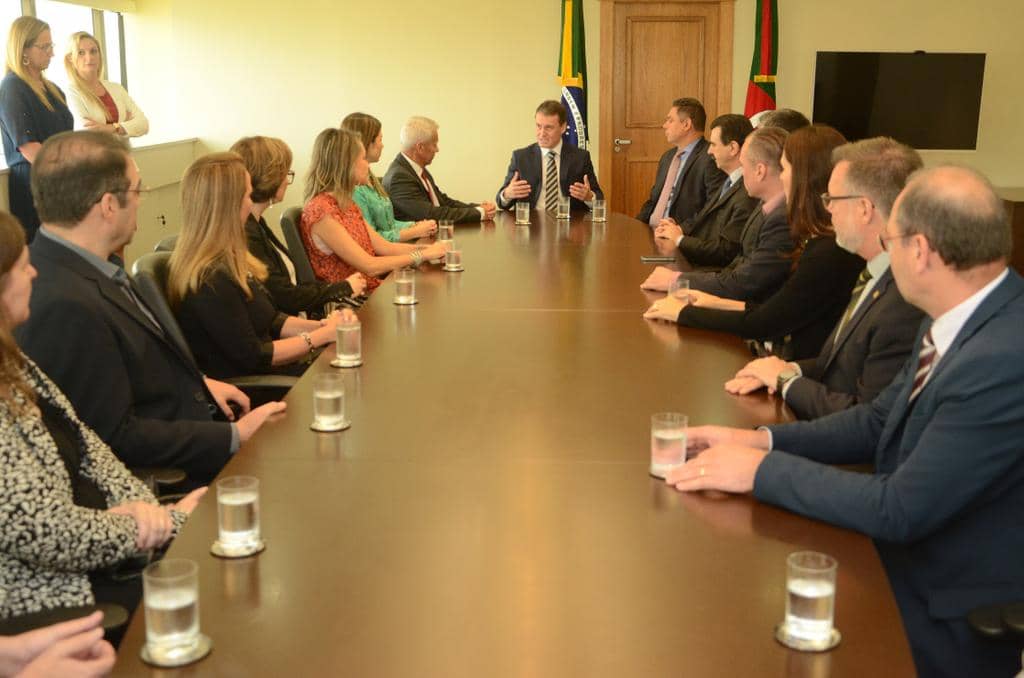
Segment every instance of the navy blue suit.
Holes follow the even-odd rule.
[[[514,209],[515,200],[506,202],[502,200],[502,192],[509,184],[517,170],[520,177],[531,185],[531,192],[528,198],[533,209],[543,197],[540,193],[545,169],[539,145],[535,143],[513,151],[507,173],[495,200],[498,206],[507,209]],[[569,187],[574,183],[582,183],[584,176],[588,177],[590,186],[597,199],[603,199],[604,195],[598,183],[589,152],[563,141],[559,163],[559,184],[562,195],[569,195]],[[590,209],[585,202],[571,198],[571,209]]]
[[[873,401],[817,420],[771,427],[774,450],[762,462],[755,477],[754,494],[758,499],[873,537],[884,564],[907,631],[918,671],[923,676],[1008,676],[1020,669],[1020,646],[974,637],[963,620],[970,609],[987,604],[1024,600],[1024,364],[1020,336],[1024,323],[1024,279],[1013,271],[982,301],[933,370],[929,381],[914,403],[908,402],[922,338],[932,321],[924,320],[913,353],[891,385]],[[856,473],[831,466],[874,462],[874,474]]]

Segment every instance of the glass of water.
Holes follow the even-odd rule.
[[[593,201],[592,216],[592,222],[605,222],[607,219],[607,208],[606,201],[602,199],[596,199]]]
[[[686,460],[686,447],[687,441],[686,432],[688,417],[682,414],[673,412],[652,414],[651,421],[651,456],[649,472],[652,476],[664,479],[669,471],[682,465]]]
[[[690,282],[688,278],[683,275],[678,275],[670,284],[668,290],[668,295],[688,303],[689,301],[689,296]]]
[[[318,431],[328,432],[339,431],[348,428],[350,424],[345,415],[345,395],[343,381],[341,374],[328,372],[315,375],[313,382],[314,408],[314,418],[311,428]]]
[[[235,476],[222,479],[216,482],[218,515],[218,540],[212,549],[215,555],[226,557],[245,557],[261,551],[264,546],[260,533],[259,482],[257,478],[245,476]]]
[[[358,318],[353,315],[350,320],[342,320],[336,327],[336,357],[330,364],[336,367],[356,367],[362,365],[361,354],[361,324]]]
[[[515,204],[515,223],[519,225],[528,224],[530,223],[530,203],[526,201],[517,201]]]
[[[453,241],[451,248],[445,253],[445,270],[450,271],[464,271],[461,257],[462,253],[462,249],[456,249]]]
[[[804,551],[790,554],[787,558],[787,593],[784,624],[780,627],[780,640],[785,644],[796,649],[813,650],[829,649],[839,642],[838,633],[833,627],[837,564],[834,558],[818,552]]]
[[[403,268],[395,271],[395,295],[392,303],[400,305],[409,305],[417,303],[415,293],[415,271],[410,268]]]
[[[444,241],[451,241],[454,237],[454,222],[451,220],[440,220],[438,223],[437,240]]]
[[[145,661],[160,666],[179,666],[197,660],[210,651],[210,640],[199,631],[198,566],[194,561],[183,559],[164,559],[147,565],[143,572],[144,605],[146,628],[146,643],[141,654]]]
[[[570,219],[570,196],[560,194],[558,199],[556,215],[557,219]]]

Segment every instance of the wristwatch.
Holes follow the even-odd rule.
[[[800,376],[795,369],[786,369],[779,373],[776,384],[776,393],[781,396],[783,393],[784,386],[791,381],[799,376]]]

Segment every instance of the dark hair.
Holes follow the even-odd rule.
[[[130,186],[127,171],[129,154],[127,146],[116,135],[97,131],[75,131],[59,133],[46,140],[37,155],[31,171],[31,190],[40,221],[70,227],[82,221],[94,205],[107,193],[115,194],[121,207],[126,204],[126,193]]]
[[[899,206],[894,215],[894,220],[903,235],[922,234],[945,263],[960,271],[1001,260],[1008,260],[1012,253],[1013,244],[1009,218],[1003,204],[989,180],[978,172],[966,167],[946,165],[917,171],[911,175],[901,196]]]
[[[695,130],[703,133],[705,129],[707,118],[705,109],[701,102],[697,99],[684,97],[673,101],[672,106],[677,109],[677,113],[681,120],[684,115],[691,120]]]
[[[759,124],[759,128],[772,127],[782,128],[788,132],[794,132],[799,129],[810,126],[811,122],[805,115],[793,109],[784,108],[766,112],[762,117]]]
[[[567,112],[565,107],[561,102],[554,100],[545,100],[537,107],[536,112],[546,116],[557,115],[559,119],[560,124],[565,124],[567,121]]]
[[[5,402],[8,408],[19,415],[27,408],[26,404],[35,402],[35,394],[24,377],[25,360],[13,336],[11,321],[4,305],[0,302],[0,382],[9,385],[9,389],[0,389],[0,401]],[[26,246],[24,229],[16,218],[7,212],[0,211],[0,292],[6,286],[8,275],[21,256]],[[25,403],[18,403],[18,393]]]
[[[832,157],[833,149],[846,143],[845,138],[834,128],[823,125],[815,125],[799,129],[787,136],[784,148],[784,156],[791,166],[790,194],[787,200],[787,209],[791,232],[798,244],[808,239],[833,233],[830,215],[820,198],[821,194],[827,191],[828,182],[833,168]]]
[[[751,124],[747,117],[737,114],[725,114],[719,116],[712,121],[710,128],[712,130],[716,128],[720,128],[720,134],[723,145],[728,145],[735,141],[741,148],[747,136],[754,130]]]

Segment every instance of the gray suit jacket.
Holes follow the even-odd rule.
[[[790,384],[784,399],[799,419],[813,419],[849,408],[861,402],[870,402],[890,383],[911,352],[924,313],[902,298],[888,268],[842,330],[842,335],[836,338],[837,326],[826,340],[820,354],[814,358],[798,361],[803,376]]]
[[[482,219],[475,203],[464,203],[448,196],[440,190],[429,171],[425,170],[432,189],[439,202],[439,206],[433,205],[427,190],[409,162],[399,153],[389,167],[382,182],[389,194],[393,205],[396,219],[410,221],[429,219],[439,220],[446,219],[459,223],[478,222]]]
[[[708,203],[694,219],[681,223],[685,236],[679,243],[679,250],[689,263],[696,266],[722,268],[734,260],[742,251],[742,237],[744,228],[758,200],[749,197],[741,179],[721,196]]]

